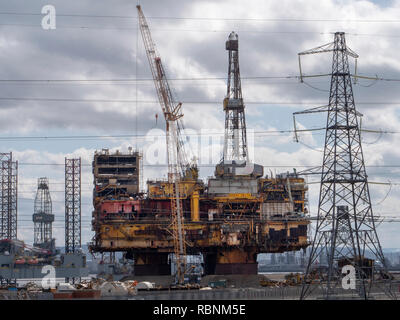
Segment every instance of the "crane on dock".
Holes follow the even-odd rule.
[[[186,267],[186,243],[184,237],[184,227],[182,209],[182,203],[180,198],[179,181],[182,179],[197,179],[198,175],[198,169],[196,165],[188,162],[181,133],[184,127],[181,118],[183,117],[182,108],[182,103],[175,101],[166,76],[165,70],[162,64],[160,56],[156,49],[155,44],[152,39],[150,30],[140,5],[137,5],[140,29],[153,78],[158,97],[166,123],[166,138],[168,169],[168,180],[172,186],[174,195],[171,198],[171,226],[173,237],[175,258],[177,270],[176,279],[178,284],[183,284]]]

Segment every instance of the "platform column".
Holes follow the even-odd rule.
[[[197,190],[195,190],[192,195],[191,200],[191,220],[194,222],[196,222],[200,221],[199,210],[199,191]]]
[[[249,250],[245,251],[240,249],[231,249],[233,250],[218,251],[216,255],[215,274],[219,275],[236,274],[258,274],[258,264],[256,260],[256,254],[254,250]]]
[[[171,275],[171,267],[168,263],[168,253],[138,253],[134,255],[135,264],[134,265],[134,275]]]

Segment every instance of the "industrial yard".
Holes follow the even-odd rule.
[[[79,284],[72,286],[61,285],[57,290],[43,290],[40,285],[29,283],[20,287],[18,291],[4,289],[0,290],[0,300],[165,300],[274,300],[298,300],[302,290],[301,283],[297,274],[287,273],[278,273],[265,275],[245,275],[205,276],[201,281],[199,285],[176,288],[169,285],[173,280],[174,276],[136,276],[137,281],[128,280],[124,281],[84,280]],[[324,300],[324,291],[316,283],[309,300]],[[387,300],[385,293],[378,287],[371,289],[371,300]],[[360,300],[359,294],[343,290],[337,300]],[[400,286],[400,274],[394,273],[393,290]],[[396,291],[396,298],[400,297]],[[145,281],[149,279],[154,282]]]
[[[0,138],[3,142],[0,155],[0,300],[149,300],[194,301],[305,300],[398,300],[400,290],[400,249],[398,239],[397,192],[398,159],[396,151],[397,103],[378,101],[395,97],[400,76],[386,64],[371,63],[376,57],[367,52],[366,67],[361,64],[366,45],[350,23],[392,23],[359,18],[323,20],[255,17],[233,18],[226,12],[226,18],[216,18],[211,15],[188,17],[175,7],[165,14],[151,0],[133,5],[117,0],[134,15],[101,14],[103,3],[91,13],[59,13],[57,5],[43,5],[40,31],[31,25],[43,43],[59,43],[55,36],[74,34],[69,40],[78,51],[79,32],[89,46],[102,37],[90,35],[99,26],[64,24],[70,18],[103,21],[104,39],[113,44],[90,49],[91,57],[82,62],[67,55],[59,65],[67,64],[51,77],[25,79],[0,75],[5,100],[16,104],[29,102],[38,110],[48,103],[64,104],[49,122],[48,132],[34,123],[36,115],[26,112],[26,126],[13,135],[5,123]],[[285,31],[271,28],[251,32],[251,25],[312,23],[330,24],[329,31]],[[8,89],[24,84],[34,98],[10,97]],[[105,62],[90,64],[97,59],[111,61],[107,68],[112,76],[106,79],[95,75]],[[54,98],[39,98],[35,95],[43,85],[53,86]],[[80,78],[66,72],[75,62],[86,72]],[[136,71],[128,77],[113,75],[129,67]],[[375,104],[387,106],[387,114],[378,115]],[[355,5],[369,5],[377,11],[384,9],[366,0]],[[108,25],[114,19],[137,24],[131,25]],[[378,83],[390,86],[384,94],[373,86]],[[38,14],[13,12],[15,16],[35,18]],[[0,37],[0,50],[11,50],[11,39],[3,45]],[[267,47],[261,44],[267,35],[276,42]],[[284,37],[298,34],[298,41],[282,42]],[[71,96],[60,98],[58,94],[68,86]],[[230,29],[215,31],[219,21]],[[136,97],[127,100],[121,99],[125,91]],[[196,27],[207,21],[211,30]],[[121,44],[120,55],[109,53]],[[84,106],[63,112],[76,103]],[[206,56],[196,62],[192,61],[197,54]],[[346,4],[336,8],[341,11],[354,4]],[[64,21],[57,30],[56,17]],[[83,95],[73,97],[73,87]],[[290,75],[274,75],[275,69]],[[299,101],[289,102],[293,93]],[[185,32],[199,36],[185,38]],[[166,37],[168,31],[179,36]],[[274,62],[283,59],[279,68]]]

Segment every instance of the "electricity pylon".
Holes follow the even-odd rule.
[[[334,42],[309,50],[299,53],[299,63],[302,55],[327,52],[333,52],[329,105],[294,113],[296,114],[320,112],[327,112],[326,134],[322,169],[316,230],[312,247],[304,278],[300,299],[306,299],[315,288],[322,290],[323,298],[328,299],[339,298],[351,293],[356,295],[363,299],[368,299],[372,298],[371,292],[379,287],[391,298],[395,297],[391,290],[391,277],[387,270],[386,264],[376,230],[369,190],[362,149],[358,118],[362,115],[356,111],[349,68],[348,57],[358,58],[358,55],[346,46],[344,32],[336,32],[334,36]],[[327,257],[327,266],[316,265],[321,262],[321,256]],[[342,272],[347,273],[344,277]]]

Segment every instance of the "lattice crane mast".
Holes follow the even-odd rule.
[[[182,204],[179,193],[179,181],[183,178],[197,179],[197,167],[188,163],[181,134],[183,127],[181,119],[183,117],[181,101],[177,103],[173,97],[161,60],[151,36],[150,30],[140,5],[136,7],[138,11],[140,29],[150,66],[159,101],[166,121],[166,137],[168,168],[168,180],[173,186],[174,192],[171,198],[171,213],[174,248],[177,270],[177,282],[181,284],[184,282],[184,278],[186,266],[186,249],[184,235],[184,226],[182,216]]]

